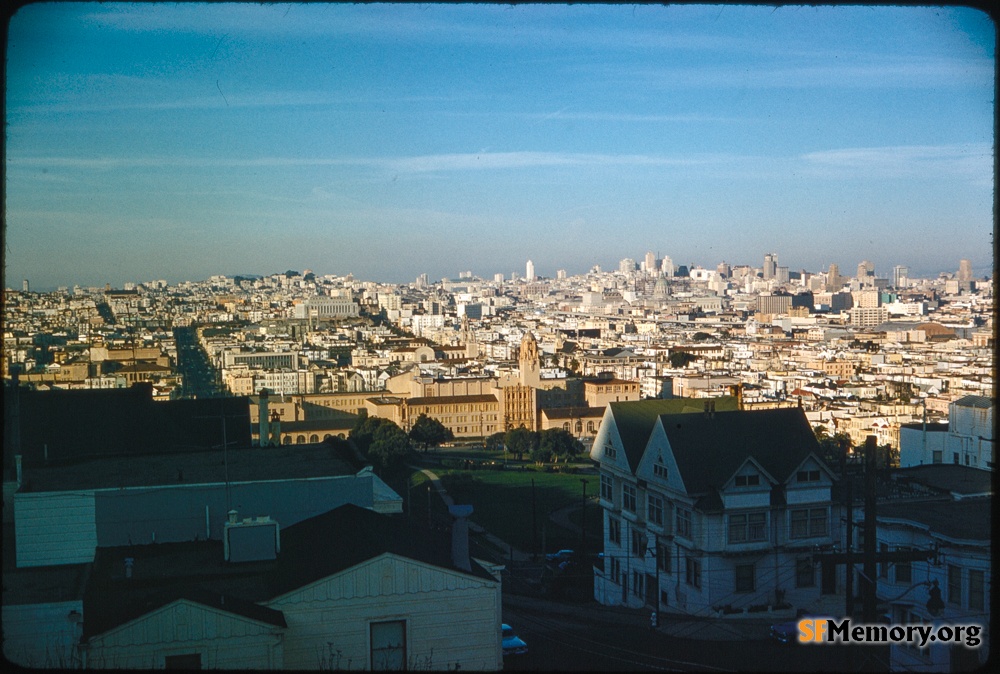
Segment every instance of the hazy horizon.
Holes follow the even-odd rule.
[[[934,277],[969,258],[977,277],[993,273],[995,30],[987,14],[965,7],[813,7],[653,5],[514,5],[45,3],[22,6],[9,23],[6,71],[6,186],[5,287],[112,286],[158,279],[199,281],[216,274],[268,274],[301,269],[393,283],[407,283],[426,272],[432,282],[469,270],[481,277],[523,275],[528,258],[541,276],[617,268],[618,260],[652,251],[679,264],[760,264],[769,251],[791,270],[823,271],[833,262],[848,276],[867,258],[884,278],[900,263],[915,277]]]

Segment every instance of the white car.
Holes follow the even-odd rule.
[[[527,644],[517,636],[509,624],[502,624],[502,652],[504,656],[509,655],[519,655],[527,653]]]

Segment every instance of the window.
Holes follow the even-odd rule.
[[[371,643],[370,662],[372,670],[402,670],[406,666],[405,621],[387,621],[387,622],[370,623],[370,639]]]
[[[949,564],[947,570],[947,603],[961,606],[962,596],[962,571],[960,567]]]
[[[654,476],[661,478],[665,480],[668,478],[668,472],[666,466],[658,463],[653,465],[653,470]]]
[[[943,454],[942,450],[932,450],[932,463],[937,464],[941,464],[943,461]]]
[[[664,503],[662,498],[653,494],[648,494],[648,520],[652,523],[662,527],[664,521],[663,512],[663,507]]]
[[[624,484],[623,487],[623,494],[622,505],[623,509],[632,512],[636,512],[636,489],[634,485]]]
[[[813,562],[808,558],[805,558],[796,560],[796,588],[815,587],[815,576]]]
[[[644,573],[637,571],[632,571],[632,594],[638,597],[642,597],[644,594]]]
[[[984,572],[981,570],[969,570],[969,600],[968,609],[974,609],[983,610],[985,606],[985,595]]]
[[[691,510],[684,508],[677,508],[676,515],[676,533],[677,535],[690,540],[692,536],[692,521]]]
[[[739,475],[735,477],[735,486],[740,487],[755,486],[759,485],[759,475],[755,474],[751,475]]]
[[[609,541],[617,545],[621,545],[621,521],[615,518],[609,518],[609,522],[608,537]]]
[[[621,564],[619,558],[611,557],[610,560],[610,577],[611,581],[617,584],[621,575]]]
[[[758,542],[767,540],[766,519],[766,513],[747,513],[747,514],[729,515],[728,542],[733,543]]]
[[[670,549],[669,544],[662,543],[658,543],[656,547],[657,561],[657,569],[667,574],[671,574],[670,555]]]
[[[813,509],[803,509],[791,511],[791,522],[790,537],[794,539],[797,538],[806,538],[823,536],[827,536],[827,512],[825,508],[817,508]]]
[[[753,564],[741,564],[735,566],[735,591],[738,593],[748,593],[755,591],[755,570]]]
[[[602,499],[609,501],[613,501],[613,481],[611,476],[602,474],[601,477],[600,493]]]
[[[820,480],[820,470],[809,470],[807,471],[798,471],[796,478],[797,482],[816,482]]]
[[[701,565],[700,560],[687,556],[685,558],[685,580],[688,585],[697,588],[701,588]]]
[[[612,459],[616,458],[617,452],[614,446],[610,443],[604,446],[604,453],[607,457]]]
[[[190,654],[168,655],[164,657],[164,669],[197,670],[202,670],[201,653],[192,653]]]

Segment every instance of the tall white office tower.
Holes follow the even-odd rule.
[[[664,256],[661,263],[661,271],[668,277],[673,277],[675,273],[675,269],[674,264],[672,260],[669,256]]]
[[[763,279],[768,280],[775,278],[777,271],[777,254],[773,253],[769,253],[764,255],[763,272]]]
[[[567,277],[567,273],[565,269],[559,269],[561,270],[557,270],[557,279],[560,280],[565,280]]]
[[[529,259],[526,264],[526,280],[531,282],[536,280],[535,271],[533,262]]]
[[[897,289],[907,288],[908,284],[908,267],[901,265],[896,265],[893,269],[893,287]]]
[[[973,275],[971,261],[967,259],[961,259],[956,280],[966,282],[973,280]]]
[[[654,253],[649,250],[645,255],[645,272],[652,273],[656,271],[656,257]]]

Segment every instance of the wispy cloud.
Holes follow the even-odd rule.
[[[925,146],[903,146],[860,148],[848,148],[808,153],[802,156],[803,160],[814,167],[859,175],[869,176],[874,174],[885,177],[902,177],[956,175],[970,177],[979,181],[993,181],[993,148],[985,143]]]

